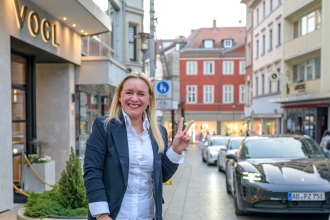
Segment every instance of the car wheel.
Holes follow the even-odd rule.
[[[237,187],[235,182],[234,184],[235,188],[233,189],[235,189],[234,196],[234,202],[235,214],[238,215],[245,215],[249,213],[243,211],[239,209],[237,199],[238,201],[237,191]]]
[[[231,194],[231,192],[228,182],[227,175],[227,171],[226,173],[226,190],[227,194]]]
[[[217,164],[218,172],[221,172],[221,169],[219,165],[219,160],[217,160]]]
[[[209,167],[211,164],[210,162],[209,164],[209,159],[207,155],[207,159],[206,162]]]

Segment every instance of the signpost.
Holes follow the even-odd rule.
[[[156,108],[159,110],[171,110],[172,108],[172,81],[170,80],[155,80],[154,83],[155,94],[156,102]]]

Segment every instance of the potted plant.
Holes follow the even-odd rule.
[[[80,164],[80,160],[76,158],[72,146],[71,149],[71,153],[69,159],[66,163],[66,169],[61,172],[61,177],[51,190],[47,190],[42,193],[31,192],[26,204],[25,207],[18,211],[18,219],[48,218],[77,219],[87,219],[88,209],[88,205],[85,188],[83,182],[82,170]]]

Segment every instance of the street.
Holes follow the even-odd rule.
[[[329,215],[311,214],[252,214],[245,216],[236,216],[234,210],[233,200],[232,196],[227,194],[225,190],[225,174],[217,171],[216,166],[208,166],[202,162],[201,153],[197,144],[190,144],[185,153],[185,162],[179,166],[178,170],[172,179],[172,185],[164,185],[164,192],[163,194],[165,202],[163,206],[163,214],[164,220],[196,220],[198,219],[217,220],[274,220],[311,219],[326,220],[330,219]]]

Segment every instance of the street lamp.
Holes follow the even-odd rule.
[[[234,116],[236,105],[235,103],[232,104],[233,112],[233,121],[232,130],[233,128],[232,134],[234,134],[234,124],[235,116]]]
[[[134,36],[134,38],[139,39],[141,39],[141,51],[143,55],[143,63],[142,72],[145,73],[145,67],[146,53],[148,50],[148,39],[153,38],[153,35],[148,34],[150,33],[141,32],[139,33],[138,34]]]

